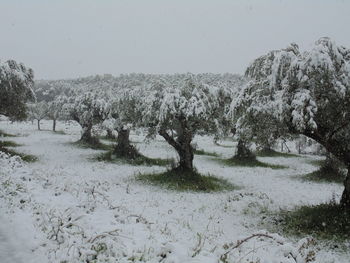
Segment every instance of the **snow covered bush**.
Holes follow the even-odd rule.
[[[34,76],[32,69],[26,67],[22,64],[19,64],[13,60],[9,60],[5,62],[0,62],[0,114],[7,116],[14,119],[24,119],[26,114],[26,107],[25,103],[29,100],[33,100],[35,97],[34,93],[32,89],[34,82],[33,80]]]
[[[270,52],[256,59],[248,68],[245,74],[252,79],[241,92],[239,98],[231,104],[231,112],[236,120],[236,127],[239,134],[251,134],[256,137],[265,136],[266,130],[259,133],[259,127],[267,120],[272,131],[268,130],[268,134],[275,137],[288,133],[295,134],[302,134],[313,139],[322,145],[330,152],[350,168],[350,49],[337,45],[328,38],[321,38],[315,44],[311,50],[301,53],[297,45],[293,44],[285,49]],[[349,170],[341,202],[343,206],[350,208],[350,169]]]
[[[91,92],[87,92],[75,98],[73,103],[67,106],[69,113],[70,118],[78,122],[81,126],[83,130],[82,132],[81,141],[91,144],[98,142],[97,138],[94,138],[91,133],[93,125],[103,122],[107,117],[109,113],[109,107],[107,102],[103,99],[96,93]]]

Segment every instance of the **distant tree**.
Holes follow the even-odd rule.
[[[28,104],[28,110],[30,118],[34,120],[37,120],[37,126],[38,130],[41,130],[40,123],[41,120],[48,116],[48,110],[49,112],[48,104],[44,101],[40,102],[31,104]]]
[[[101,123],[108,117],[109,111],[109,107],[107,102],[97,93],[87,92],[75,98],[74,102],[65,106],[66,110],[68,110],[70,118],[78,122],[82,128],[82,132],[81,141],[90,144],[95,144],[99,142],[98,139],[92,136],[92,127],[96,124]]]
[[[350,209],[350,49],[337,45],[328,38],[320,38],[310,51],[301,53],[297,45],[293,44],[285,49],[273,51],[257,59],[247,68],[246,75],[252,79],[247,86],[242,90],[238,99],[232,105],[231,111],[236,119],[236,127],[240,134],[254,130],[268,118],[273,129],[279,131],[273,136],[279,136],[284,133],[301,134],[313,139],[324,146],[326,150],[344,163],[348,168],[348,174],[344,183],[345,187],[341,200],[341,205]],[[261,135],[256,132],[256,136]]]
[[[179,164],[176,169],[193,171],[193,166],[194,150],[191,143],[195,135],[204,131],[213,134],[217,132],[220,126],[217,122],[215,118],[221,106],[218,99],[220,89],[203,83],[193,75],[188,74],[172,81],[168,81],[160,79],[154,82],[140,94],[138,94],[139,100],[137,109],[139,110],[138,119],[143,127],[149,128],[149,134],[154,135],[158,134],[164,138],[177,152],[180,158]]]
[[[32,89],[34,82],[34,75],[32,69],[26,67],[22,64],[19,64],[13,60],[9,60],[5,62],[0,62],[0,114],[7,116],[12,119],[17,120],[21,120],[25,119],[26,115],[26,102],[30,100],[34,100],[35,96]]]
[[[63,95],[60,95],[56,97],[55,96],[54,100],[49,102],[48,105],[48,112],[47,116],[52,120],[53,120],[53,131],[56,131],[56,123],[59,118],[63,115],[64,106],[67,102],[68,101],[67,97]]]

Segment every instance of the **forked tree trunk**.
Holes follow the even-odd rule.
[[[40,124],[40,120],[37,120],[37,126],[38,130],[41,130]]]
[[[340,203],[343,208],[350,209],[350,166],[348,166],[348,171],[345,181],[344,179],[344,184],[345,188],[342,195]]]
[[[56,119],[53,119],[53,130],[55,133],[56,129]]]
[[[193,138],[193,134],[192,133],[187,127],[185,121],[181,122],[181,132],[178,136],[177,141],[164,130],[160,130],[159,133],[170,145],[174,147],[178,154],[180,158],[179,165],[176,169],[184,170],[188,170],[193,171],[194,167],[193,168],[194,150],[191,144]]]

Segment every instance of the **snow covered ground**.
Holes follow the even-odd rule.
[[[39,160],[34,163],[26,164],[15,158],[0,156],[0,250],[0,263],[83,262],[164,262],[168,263],[195,262],[232,262],[277,263],[306,262],[307,251],[317,251],[315,262],[324,263],[349,263],[350,253],[329,251],[319,242],[320,251],[315,247],[306,245],[310,240],[304,239],[300,241],[267,232],[267,237],[253,238],[229,252],[236,242],[257,233],[266,234],[259,226],[264,211],[276,211],[282,208],[291,208],[303,204],[317,204],[340,196],[343,187],[337,184],[304,182],[296,179],[296,175],[306,174],[316,169],[309,161],[318,157],[304,156],[293,158],[259,158],[268,163],[287,165],[287,169],[228,167],[215,161],[215,157],[205,156],[195,156],[195,165],[201,173],[208,173],[225,178],[241,188],[230,192],[210,193],[174,192],[136,182],[133,177],[140,172],[164,171],[164,167],[136,166],[91,161],[97,150],[79,148],[69,143],[79,140],[80,128],[73,124],[58,123],[58,130],[62,129],[67,134],[55,134],[49,130],[52,122],[44,121],[42,125],[43,131],[36,131],[36,124],[0,121],[0,129],[20,136],[9,139],[23,145],[15,149],[38,156]],[[131,139],[138,142],[137,147],[147,156],[164,158],[176,156],[175,151],[159,138],[146,144],[141,135],[132,135]],[[198,148],[228,157],[234,153],[234,147],[223,147],[215,145],[210,137],[197,137]],[[228,146],[231,142],[222,142]]]

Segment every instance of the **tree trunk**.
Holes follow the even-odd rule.
[[[185,121],[181,122],[181,129],[178,136],[177,141],[164,130],[160,130],[159,133],[170,145],[174,147],[178,154],[180,158],[179,165],[176,169],[193,171],[193,164],[194,152],[193,148],[191,144],[193,136],[192,132],[187,128],[186,123]]]
[[[93,137],[91,132],[92,130],[92,125],[86,125],[88,126],[83,126],[82,129],[83,129],[82,134],[80,141],[93,145],[95,145],[99,143],[99,141],[98,139]]]
[[[106,137],[110,139],[115,139],[115,137],[111,129],[107,128],[106,130],[107,132],[107,136]]]
[[[125,158],[130,159],[134,159],[141,156],[134,146],[130,144],[129,135],[130,135],[130,131],[131,130],[122,128],[118,130],[117,143],[114,149],[114,153],[116,156]]]
[[[344,181],[344,184],[345,188],[342,195],[340,203],[343,208],[350,209],[350,166],[348,166],[348,172],[346,177]]]
[[[53,130],[55,133],[56,129],[56,119],[53,119]]]
[[[194,153],[193,148],[191,144],[191,140],[184,142],[181,145],[179,150],[177,150],[178,153],[180,158],[179,167],[180,169],[185,170],[193,170],[193,165]]]
[[[38,130],[41,130],[40,124],[40,120],[37,120],[37,126]]]

